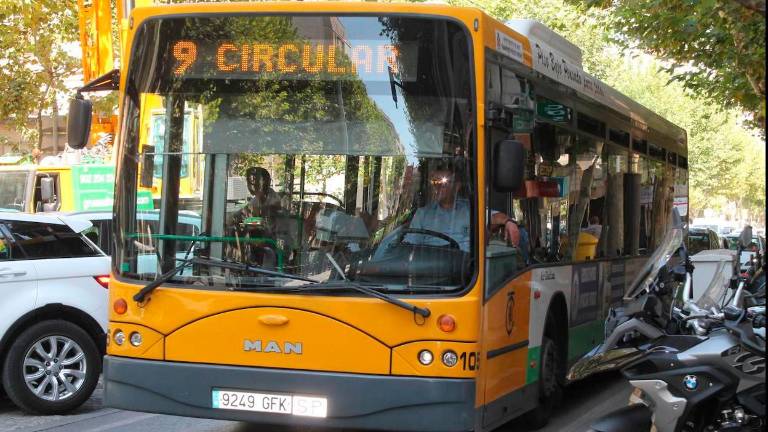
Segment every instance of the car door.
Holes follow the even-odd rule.
[[[33,264],[15,244],[4,222],[0,220],[0,300],[0,336],[0,340],[7,330],[17,319],[33,309],[35,305],[37,294],[37,274]]]
[[[95,276],[105,276],[109,274],[109,258],[96,248],[81,235],[62,223],[13,221],[8,227],[15,241],[30,259],[37,271],[38,281],[38,294],[36,300],[38,306],[49,304],[61,304],[79,309],[89,314],[105,328],[107,312],[106,308],[108,291],[96,282]]]

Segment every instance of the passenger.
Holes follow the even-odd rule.
[[[457,172],[448,163],[435,170],[431,171],[429,179],[430,187],[430,202],[417,210],[409,225],[409,229],[422,229],[445,234],[457,242],[463,251],[468,251],[470,247],[470,204],[468,200],[457,196],[461,186],[461,181]],[[514,246],[518,246],[520,239],[520,234],[517,223],[505,214],[493,210],[489,227],[490,231],[504,226],[504,238]],[[403,240],[408,243],[438,246],[443,246],[447,244],[446,240],[426,234],[408,234]]]
[[[586,233],[590,234],[599,239],[601,235],[602,226],[600,223],[599,216],[594,215],[589,218],[589,225],[585,228],[582,229],[582,232],[586,232]]]
[[[252,196],[243,211],[247,213],[247,217],[258,216],[268,216],[281,209],[281,201],[279,196],[271,187],[271,177],[268,171],[261,167],[249,167],[246,172],[246,180],[248,189]]]

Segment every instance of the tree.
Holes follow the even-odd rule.
[[[639,48],[668,63],[662,67],[672,75],[672,79],[680,82],[695,94],[705,96],[727,108],[737,106],[749,113],[757,124],[765,128],[765,0],[699,0],[569,0],[570,3],[593,9],[609,11],[613,17],[612,27],[616,34],[613,40],[625,48]]]
[[[493,16],[503,21],[514,18],[534,19],[540,21],[581,48],[585,69],[614,88],[686,130],[688,135],[690,207],[694,213],[707,208],[723,210],[729,201],[739,203],[740,208],[748,209],[752,214],[761,214],[765,208],[765,150],[756,132],[741,122],[742,112],[736,107],[727,108],[714,102],[682,81],[673,79],[669,68],[652,55],[646,55],[636,50],[626,50],[623,55],[614,45],[615,38],[611,37],[611,29],[615,29],[617,17],[604,8],[579,9],[576,0],[565,4],[560,0],[532,0],[510,1],[480,0],[454,0],[455,4],[480,7]],[[637,0],[638,5],[646,0]]]
[[[55,0],[0,0],[0,21],[6,30],[0,33],[0,92],[3,96],[0,100],[0,117],[10,119],[16,127],[35,141],[38,149],[42,142],[42,117],[44,111],[50,110],[54,119],[58,116],[57,96],[68,91],[63,81],[79,70],[79,61],[66,51],[67,44],[78,41],[78,24],[76,8],[76,2]],[[37,118],[36,131],[28,131],[27,120],[33,116]]]

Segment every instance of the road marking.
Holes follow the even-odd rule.
[[[95,428],[81,429],[81,431],[86,432],[98,432],[105,431],[124,426],[129,424],[134,423],[145,420],[150,418],[160,416],[157,414],[143,414],[143,415],[109,423],[100,426]]]

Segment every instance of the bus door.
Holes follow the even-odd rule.
[[[535,393],[526,385],[529,356],[528,346],[531,282],[531,272],[524,272],[528,258],[521,246],[512,246],[504,239],[503,232],[491,232],[486,240],[485,259],[485,282],[483,300],[482,350],[479,359],[482,365],[480,370],[483,399],[483,428],[492,428],[534,407],[537,400]],[[500,118],[516,116],[508,107],[528,97],[527,81],[517,78],[513,72],[496,63],[488,63],[486,69],[488,106],[505,112]],[[520,200],[514,199],[513,194],[495,191],[489,178],[486,194],[487,199],[486,224],[494,211],[500,211],[519,221],[524,221]],[[486,149],[492,149],[495,143],[513,137],[525,143],[525,139],[514,134],[516,130],[507,122],[489,121],[486,130]],[[491,150],[487,150],[486,166],[492,166]]]

